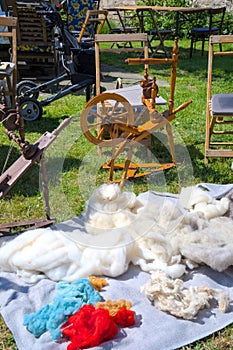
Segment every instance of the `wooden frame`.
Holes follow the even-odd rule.
[[[17,78],[17,37],[16,33],[17,23],[17,18],[13,17],[8,17],[0,16],[0,26],[8,29],[0,32],[0,36],[3,37],[9,38],[11,49],[11,55],[12,57],[11,62],[0,62],[0,80],[4,81],[5,79],[7,86],[7,91],[5,91],[5,95],[11,97],[11,103],[14,107],[15,103],[16,88]]]
[[[233,127],[231,130],[227,130],[227,126],[233,125],[233,94],[221,94],[222,96],[212,95],[213,79],[212,80],[213,73],[213,63],[214,57],[219,56],[223,57],[229,56],[233,56],[233,51],[214,51],[215,45],[229,44],[233,44],[233,35],[216,35],[210,36],[209,45],[208,68],[207,94],[206,109],[206,127],[205,150],[205,163],[208,163],[208,157],[233,157],[233,141],[227,142],[223,140],[215,142],[211,140],[212,135],[217,135],[220,137],[227,134],[233,135]],[[213,112],[213,108],[212,104],[214,96],[221,99],[227,96],[229,105],[227,111],[223,110],[217,113]],[[218,125],[221,125],[224,130],[218,130],[214,128]]]
[[[172,129],[170,123],[175,117],[177,113],[187,107],[192,101],[185,102],[178,107],[174,109],[174,98],[176,79],[176,72],[178,61],[178,39],[175,40],[171,59],[161,58],[148,58],[148,47],[147,34],[139,34],[133,39],[144,40],[145,46],[145,58],[130,58],[125,61],[129,64],[143,64],[145,68],[144,74],[144,78],[140,83],[142,90],[142,100],[144,105],[149,113],[143,118],[135,123],[134,111],[129,101],[123,96],[120,93],[110,92],[99,93],[87,103],[82,113],[80,120],[81,129],[88,140],[98,146],[100,151],[102,147],[112,147],[112,154],[111,159],[102,167],[109,170],[109,181],[120,182],[121,188],[124,184],[126,179],[140,177],[176,166],[175,150]],[[167,137],[171,155],[171,162],[162,163],[148,163],[132,164],[133,148],[138,145],[150,146],[151,133],[164,128],[166,129]],[[148,65],[161,63],[171,64],[170,83],[170,97],[167,110],[160,114],[156,108],[156,99],[158,92],[158,88],[155,77],[151,82],[148,78]],[[117,41],[121,38],[129,37],[129,35],[115,34],[113,35],[104,35],[96,36],[97,69],[99,69],[99,42],[111,42],[112,36]],[[114,163],[119,155],[126,147],[127,157],[124,163],[118,164]],[[119,179],[113,181],[113,174],[115,169],[123,169],[123,176]],[[135,173],[141,168],[152,168],[152,170],[138,174]]]
[[[88,10],[86,14],[86,17],[81,29],[80,33],[78,37],[78,42],[81,42],[85,34],[86,32],[88,36],[88,41],[94,41],[94,35],[96,34],[100,34],[107,18],[108,12],[109,11],[103,10]]]
[[[19,76],[24,74],[24,77],[36,71],[36,69],[40,71],[40,77],[44,76],[47,80],[49,73],[49,69],[52,76],[56,75],[58,71],[57,53],[55,47],[54,31],[48,25],[43,15],[37,13],[37,8],[40,4],[40,1],[30,3],[22,1],[16,1],[12,6],[12,14],[18,18],[17,25],[17,47],[18,69]],[[25,70],[26,69],[28,73]]]
[[[147,34],[143,33],[142,34],[136,33],[127,34],[123,33],[125,34],[96,34],[95,37],[95,45],[96,79],[96,95],[100,94],[100,52],[136,52],[140,51],[144,52],[144,57],[148,59],[148,38]],[[118,43],[120,42],[139,42],[143,44],[143,46],[139,48],[129,47],[125,47],[119,48],[121,47],[113,48],[114,47],[108,48],[100,48],[100,44],[103,43]]]
[[[165,55],[165,57],[169,57],[170,56],[165,46],[164,42],[167,37],[173,33],[173,31],[171,30],[160,30],[157,24],[155,17],[155,11],[151,8],[137,8],[136,12],[141,30],[141,32],[146,33],[147,33],[149,38],[148,42],[149,50],[151,51],[152,57],[156,54],[161,54],[161,53]],[[146,23],[147,21],[151,22],[151,27],[150,29],[146,29]],[[153,45],[153,41],[158,41],[158,45]]]
[[[106,21],[111,34],[130,34],[139,32],[139,27],[134,25],[132,27],[131,23],[134,19],[136,16],[136,14],[132,14],[130,10],[130,14],[127,14],[128,11],[126,11],[116,8],[107,8],[108,12],[112,13],[112,17],[115,18],[119,25],[115,26],[114,27],[108,17]],[[133,48],[132,42],[128,41],[124,42],[123,46],[117,42],[114,41],[112,44],[112,47],[117,46],[118,48],[122,47],[129,48],[127,47]]]
[[[204,51],[205,40],[206,41],[208,41],[210,36],[213,35],[221,35],[222,33],[222,27],[225,15],[226,9],[226,7],[222,7],[218,8],[210,8],[208,11],[209,21],[209,25],[208,27],[198,28],[193,28],[191,32],[190,51],[190,59],[192,56],[193,52],[193,48],[197,41],[201,41],[202,43],[202,47],[201,54],[203,57]],[[221,47],[221,43],[220,46],[220,51],[222,51]],[[200,12],[201,14],[201,9]]]

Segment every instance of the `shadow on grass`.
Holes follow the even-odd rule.
[[[66,119],[69,116],[64,116],[56,118],[52,118],[46,117],[46,114],[43,114],[42,118],[40,120],[30,121],[31,122],[27,121],[25,123],[25,133],[27,138],[27,133],[29,133],[34,132],[39,133],[42,135],[47,131],[51,132],[54,130],[61,124],[62,120]],[[47,111],[43,112],[46,113],[46,112]]]
[[[23,175],[19,176],[17,182],[13,185],[9,191],[10,195],[18,194],[23,195],[27,197],[32,197],[38,194],[40,190],[40,164],[34,163]],[[62,158],[54,157],[46,166],[47,174],[50,185],[56,182],[62,178],[62,174],[67,173],[73,170],[78,172],[80,166],[82,161],[78,158],[70,157]],[[7,174],[7,169],[22,155],[16,151],[18,150],[14,150],[14,156],[9,161],[5,170],[5,174]],[[2,146],[2,156],[6,156],[7,152],[7,147]],[[0,161],[0,169],[5,165]],[[61,169],[57,168],[59,163]],[[0,188],[1,190],[1,183]]]
[[[26,172],[20,175],[21,170],[15,166],[14,170],[17,176],[19,174],[18,178],[14,185],[12,185],[8,193],[12,196],[14,193],[21,194],[27,196],[32,196],[36,195],[38,191],[39,181],[39,167],[38,163],[34,163]],[[20,158],[22,154],[19,149],[14,146],[9,154],[9,150],[9,147],[3,145],[1,148],[0,169],[0,173],[3,177],[2,184],[0,184],[0,190],[2,185],[4,187],[4,177],[8,176],[8,171],[11,166]],[[8,155],[9,155],[9,159],[7,159]]]
[[[218,183],[224,184],[229,183],[229,173],[226,173],[226,168],[229,168],[229,172],[230,170],[231,158],[211,158],[207,164],[205,164],[204,159],[204,153],[200,152],[196,146],[192,145],[186,145],[191,158],[193,169],[193,174],[196,181],[200,180],[201,182]],[[204,151],[204,144],[203,149]]]

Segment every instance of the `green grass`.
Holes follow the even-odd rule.
[[[98,155],[96,146],[92,145],[82,134],[79,123],[81,111],[85,105],[85,97],[70,95],[50,104],[44,110],[44,115],[40,121],[25,124],[26,139],[33,143],[46,131],[53,131],[67,116],[74,115],[73,120],[48,149],[45,155],[49,180],[51,215],[61,221],[80,214],[86,201],[95,187],[108,180],[108,172],[101,169],[101,165],[108,159],[109,153]],[[209,182],[223,184],[232,183],[232,172],[231,167],[232,159],[222,158],[211,159],[208,165],[204,163],[205,121],[207,75],[207,53],[201,58],[199,47],[193,58],[189,59],[188,40],[181,40],[179,44],[180,48],[180,60],[178,68],[175,98],[175,107],[186,101],[192,99],[192,104],[178,114],[172,125],[175,138],[177,159],[182,163],[179,167],[169,170],[158,176],[152,176],[131,182],[129,188],[137,193],[151,189],[156,189],[178,193],[181,187],[202,182]],[[0,201],[1,223],[45,217],[45,212],[42,192],[40,186],[40,167],[35,163],[10,191],[6,197]],[[182,348],[184,350],[198,349],[224,350],[233,348],[232,327],[230,326],[221,331],[192,345]],[[215,79],[217,88],[214,92],[232,92],[232,65],[229,58],[224,58],[224,64],[222,59],[217,60]],[[106,54],[101,54],[101,60],[107,63],[143,74],[143,66],[126,66],[123,60],[130,55],[124,54]],[[5,325],[2,319],[0,319],[0,349],[16,349],[12,335]],[[1,145],[0,162],[0,171],[2,171],[11,143],[4,133],[4,128],[0,125],[0,141]],[[169,82],[169,69],[164,66],[150,66],[150,75]],[[156,151],[155,157],[161,160],[168,156],[165,148],[158,146],[156,135],[152,150]],[[20,155],[18,147],[12,143],[12,148],[6,168],[16,160]],[[168,99],[169,89],[161,87],[160,94]],[[143,157],[142,153],[138,155],[139,159]],[[160,134],[163,141],[164,134]],[[173,45],[172,40],[169,45]]]

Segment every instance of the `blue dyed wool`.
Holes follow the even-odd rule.
[[[23,325],[26,326],[29,331],[35,335],[35,337],[39,337],[48,330],[52,339],[55,340],[61,337],[60,326],[68,320],[68,317],[78,311],[83,305],[88,304],[95,304],[102,299],[100,293],[95,290],[88,279],[82,278],[70,284],[66,282],[60,282],[56,284],[56,291],[57,293],[52,301],[40,309],[35,313],[25,315]]]

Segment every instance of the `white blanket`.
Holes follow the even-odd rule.
[[[36,349],[66,349],[66,343],[53,343],[49,338],[48,333],[36,340],[22,325],[23,315],[37,310],[50,300],[54,292],[54,282],[44,278],[48,276],[55,280],[66,279],[67,274],[71,279],[81,277],[82,273],[107,274],[109,284],[103,293],[103,297],[113,299],[126,298],[132,301],[134,309],[137,315],[137,326],[132,328],[123,330],[114,341],[106,343],[103,348],[142,349],[146,348],[173,349],[189,343],[224,327],[232,321],[232,305],[227,313],[221,313],[211,300],[211,308],[199,311],[197,318],[193,321],[182,320],[156,309],[140,290],[143,285],[149,281],[151,275],[146,272],[161,269],[174,278],[182,276],[186,287],[206,285],[214,289],[220,289],[228,293],[230,299],[233,299],[233,267],[225,268],[233,264],[230,260],[224,265],[216,265],[221,273],[207,267],[201,266],[183,275],[184,269],[195,266],[195,260],[200,259],[200,255],[192,256],[192,260],[183,262],[179,258],[180,251],[175,251],[177,244],[174,233],[184,219],[183,210],[178,206],[173,204],[174,210],[169,211],[171,217],[164,219],[162,213],[151,226],[151,216],[146,215],[154,205],[150,205],[141,217],[141,204],[145,202],[156,205],[161,199],[166,199],[163,208],[169,209],[171,200],[177,203],[178,196],[167,194],[146,193],[137,197],[131,196],[126,209],[131,211],[129,217],[134,217],[133,224],[124,221],[124,229],[119,228],[119,221],[111,216],[111,226],[114,221],[113,239],[106,240],[106,234],[103,240],[93,239],[91,247],[89,240],[77,239],[77,232],[80,234],[88,230],[89,234],[94,234],[92,227],[96,228],[95,214],[96,210],[90,202],[85,214],[90,226],[84,225],[83,219],[77,218],[57,225],[51,229],[46,229],[43,233],[39,230],[28,238],[30,243],[39,239],[41,250],[34,248],[33,253],[37,255],[32,259],[29,248],[26,254],[21,254],[21,248],[26,249],[25,237],[20,236],[10,243],[12,249],[10,253],[5,250],[7,244],[1,248],[3,252],[0,257],[1,263],[4,269],[10,272],[2,272],[0,276],[0,299],[2,307],[1,312],[7,324],[14,334],[19,350]],[[224,186],[202,184],[209,189],[208,193],[211,198],[220,198],[228,193],[233,187],[232,185]],[[57,253],[54,259],[46,260],[46,264],[39,258],[49,256],[46,250],[49,245],[44,245],[42,237],[49,241],[49,237],[44,237],[45,232],[53,234],[56,239],[50,241]],[[75,254],[82,258],[82,251],[89,249],[84,265],[85,271],[79,271],[80,259],[75,259]],[[195,222],[200,227],[194,226],[197,232],[206,223],[206,219],[201,214]],[[142,218],[152,229],[149,236],[144,234]],[[182,229],[187,232],[194,222],[186,219]],[[31,282],[37,281],[36,285],[29,285],[11,272],[16,272],[25,279]],[[59,255],[59,245],[62,241],[62,248],[66,247],[66,254]],[[87,265],[88,259],[93,261],[88,265],[100,269],[92,272]],[[190,243],[199,245],[205,243],[201,238],[197,242],[192,239]],[[29,262],[37,265],[36,269],[25,268]],[[174,240],[169,252],[167,238]],[[185,245],[178,244],[184,250],[189,248],[190,241]],[[227,247],[224,254],[231,248],[232,237]],[[110,252],[109,258],[106,262],[105,251]],[[166,222],[166,235],[161,236]],[[19,247],[16,243],[17,239],[23,244]],[[97,254],[93,257],[93,251],[103,251]],[[141,267],[131,266],[130,261]],[[154,249],[148,249],[149,241]],[[206,263],[211,265],[212,261],[207,259]],[[109,245],[115,248],[109,251]],[[51,277],[47,274],[53,270]],[[135,252],[135,242],[137,242],[137,248]],[[98,237],[99,231],[94,230]],[[71,266],[70,261],[77,265]],[[182,198],[182,208],[185,206]],[[12,312],[17,316],[12,318]],[[79,247],[74,250],[73,245]],[[169,328],[169,337],[166,336]],[[110,206],[109,212],[113,211]],[[15,258],[14,249],[17,254]],[[62,267],[62,257],[64,258]]]

